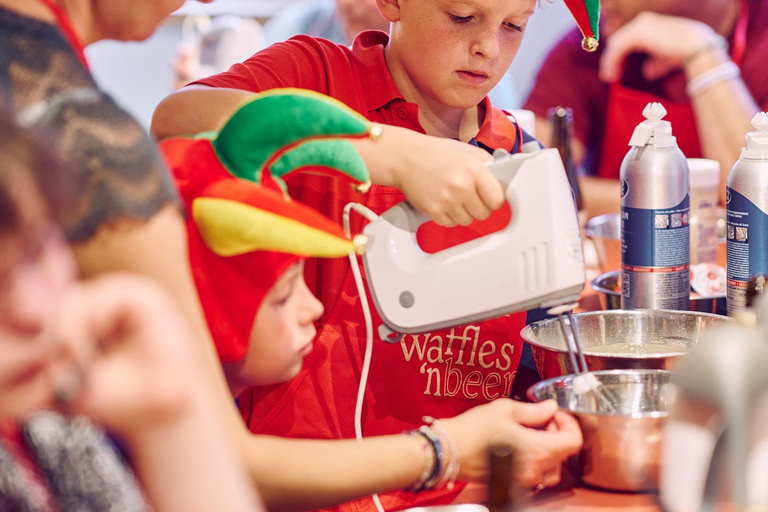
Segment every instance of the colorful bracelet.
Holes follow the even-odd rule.
[[[447,457],[448,461],[445,467],[444,473],[438,483],[438,487],[446,486],[449,491],[453,489],[460,467],[458,452],[451,438],[438,420],[430,416],[424,416],[423,421],[432,427],[448,448],[449,456]]]
[[[417,492],[428,489],[434,488],[443,470],[444,451],[439,437],[434,433],[430,427],[423,425],[418,429],[407,432],[421,437],[427,441],[426,442],[430,449],[425,451],[425,468],[420,477],[408,490],[413,492]]]
[[[425,484],[428,480],[434,469],[435,463],[435,455],[430,441],[417,430],[413,430],[406,433],[420,440],[423,448],[425,459],[424,468],[418,480],[413,485],[408,488],[408,491],[417,492],[423,489]]]

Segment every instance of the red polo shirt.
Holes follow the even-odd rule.
[[[392,345],[380,341],[377,330],[382,321],[374,311],[374,343],[362,422],[365,436],[396,433],[422,425],[422,416],[449,417],[496,398],[509,396],[523,346],[518,334],[526,321],[524,313],[437,332],[405,336],[401,343]],[[251,389],[239,398],[242,414],[252,432],[294,437],[340,439],[354,437],[353,415],[365,347],[365,329],[359,300],[347,259],[307,261],[305,276],[310,287],[326,306],[315,346],[297,378],[285,384]],[[198,82],[208,86],[236,88],[255,92],[280,87],[301,87],[333,96],[375,122],[409,128],[424,133],[418,119],[418,106],[403,99],[390,74],[383,53],[389,37],[382,32],[362,32],[351,49],[323,40],[301,35],[270,47],[224,73]],[[340,223],[344,206],[350,201],[361,202],[379,214],[405,199],[398,189],[374,185],[366,195],[354,192],[348,183],[326,176],[299,174],[289,178],[290,195]],[[487,114],[475,141],[483,148],[517,151],[516,128],[501,110],[493,108],[486,97],[484,104]],[[380,495],[385,509],[392,510],[414,506],[449,502],[463,486],[459,485],[451,492],[444,489],[414,493],[399,491]],[[341,506],[341,510],[373,510],[372,500],[368,498]],[[361,231],[362,220],[353,214],[353,232]]]

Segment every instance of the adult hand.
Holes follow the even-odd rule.
[[[556,403],[552,400],[534,404],[523,403],[507,399],[498,399],[470,410],[456,417],[439,421],[455,444],[460,463],[459,480],[487,482],[489,475],[489,451],[492,445],[501,442],[510,443],[515,451],[516,470],[515,476],[517,485],[530,486],[553,486],[560,482],[562,463],[566,458],[577,453],[582,446],[582,435],[578,423],[571,415],[559,410]]]
[[[619,80],[622,74],[624,61],[629,54],[637,52],[648,54],[651,58],[646,61],[643,72],[647,80],[655,80],[682,66],[689,57],[702,48],[710,46],[717,49],[721,38],[709,25],[692,19],[648,12],[641,12],[630,21],[615,31],[607,41],[600,63],[600,77],[603,81],[612,82]]]
[[[115,433],[128,437],[139,431],[166,424],[183,414],[189,404],[194,361],[190,343],[191,337],[176,305],[160,286],[145,278],[126,274],[103,277],[75,286],[64,304],[60,318],[58,334],[64,347],[57,363],[55,382],[63,393],[72,395],[63,397],[70,412],[89,416]]]

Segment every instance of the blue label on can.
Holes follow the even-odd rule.
[[[768,233],[768,215],[743,195],[728,187],[726,193],[727,200],[726,217],[726,240],[727,262],[726,270],[727,280],[727,308],[729,314],[745,307],[746,299],[746,289],[749,278],[757,274],[768,274],[768,246],[765,238]]]
[[[687,194],[676,207],[661,209],[645,209],[622,206],[621,216],[622,228],[622,277],[621,281],[622,309],[672,309],[683,310],[688,309],[690,292],[689,261],[690,246],[689,235],[689,198]]]
[[[678,206],[665,209],[645,209],[622,206],[621,211],[622,239],[622,266],[634,270],[642,271],[646,268],[666,268],[683,266],[687,269],[689,262],[689,198],[687,194]]]

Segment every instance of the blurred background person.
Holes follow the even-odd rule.
[[[687,157],[703,157],[717,160],[721,167],[720,203],[725,204],[725,179],[743,147],[745,134],[751,130],[750,121],[757,111],[768,109],[768,83],[763,62],[768,52],[768,3],[764,0],[603,0],[601,4],[601,42],[595,55],[581,51],[581,36],[576,30],[566,34],[546,57],[524,106],[537,114],[536,135],[546,143],[551,137],[546,111],[553,106],[572,108],[574,125],[573,156],[583,167],[582,190],[584,205],[591,216],[620,210],[618,175],[620,164],[628,149],[628,141],[635,126],[643,120],[642,110],[649,101],[661,101],[668,112],[667,117],[681,149]]]

